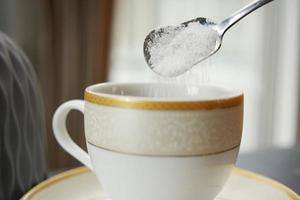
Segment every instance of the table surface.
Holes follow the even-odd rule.
[[[293,190],[300,195],[300,144],[290,149],[269,149],[256,151],[256,152],[240,154],[237,161],[237,166],[266,176],[278,181],[284,184]]]

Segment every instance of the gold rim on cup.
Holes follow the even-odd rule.
[[[98,95],[85,91],[84,98],[87,101],[91,103],[107,106],[119,107],[124,108],[142,109],[149,110],[204,110],[219,109],[232,107],[242,105],[244,97],[243,94],[234,97],[217,100],[192,101],[150,101],[133,99],[124,97],[125,98],[115,97],[110,97]]]

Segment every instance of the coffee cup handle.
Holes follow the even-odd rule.
[[[68,113],[72,110],[77,110],[84,114],[84,101],[82,100],[71,100],[64,103],[58,107],[54,114],[52,124],[53,130],[55,137],[58,142],[64,149],[66,151],[82,163],[92,170],[92,166],[90,158],[87,152],[86,152],[82,149],[73,141],[68,132],[66,126],[66,120]]]

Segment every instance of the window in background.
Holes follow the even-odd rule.
[[[298,68],[299,20],[297,9],[300,3],[296,0],[288,1],[275,1],[247,17],[225,34],[222,48],[218,53],[208,60],[195,67],[192,72],[186,74],[181,77],[171,81],[185,81],[217,83],[233,87],[242,88],[245,92],[245,106],[244,129],[242,144],[242,151],[248,151],[263,147],[274,146],[287,147],[293,145],[296,141],[297,123],[299,72]],[[248,0],[229,0],[225,2],[220,0],[190,0],[184,1],[162,0],[116,0],[115,3],[112,45],[109,77],[109,81],[155,81],[160,80],[148,68],[144,60],[142,48],[145,36],[155,27],[162,25],[177,24],[202,15],[218,22],[246,4],[252,2]]]

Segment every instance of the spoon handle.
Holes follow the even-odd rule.
[[[223,36],[228,29],[243,18],[255,10],[268,3],[274,0],[256,0],[243,8],[236,12],[232,15],[217,25],[217,28],[220,34]]]

